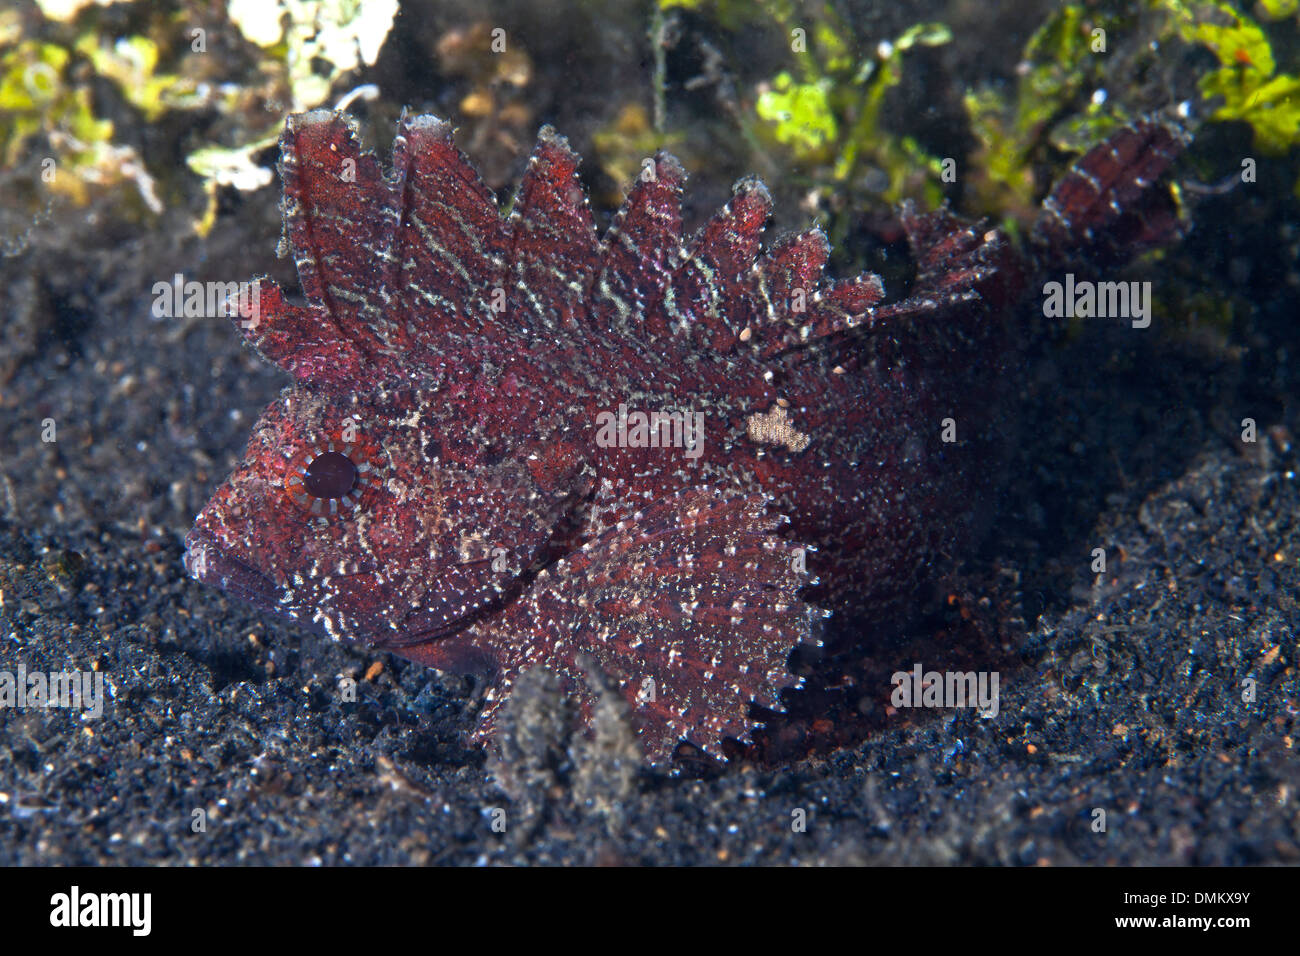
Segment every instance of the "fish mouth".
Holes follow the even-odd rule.
[[[188,574],[197,581],[215,588],[258,609],[271,612],[303,624],[319,632],[324,632],[319,619],[300,619],[291,588],[278,584],[269,576],[222,546],[214,535],[196,526],[187,534],[182,562]],[[499,606],[494,603],[475,612],[414,633],[391,637],[368,636],[363,642],[385,650],[400,651],[407,646],[425,644],[456,633],[474,621],[498,610]]]
[[[212,535],[195,528],[186,535],[183,563],[190,576],[203,583],[214,586],[255,606],[266,608],[277,608],[284,590],[266,575],[223,549]]]

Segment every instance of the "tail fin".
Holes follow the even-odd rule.
[[[1170,121],[1148,118],[1120,130],[1087,152],[1056,185],[1045,200],[1033,234],[1048,261],[1086,260],[1100,265],[1115,264],[1144,249],[1172,242],[1180,237],[1185,229],[1178,202],[1168,188],[1152,188],[1191,140],[1188,134]]]

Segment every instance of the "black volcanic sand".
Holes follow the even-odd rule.
[[[209,240],[184,239],[180,214],[144,231],[92,210],[56,211],[19,254],[0,260],[4,336],[0,412],[0,670],[99,669],[111,693],[101,720],[58,710],[0,709],[0,863],[494,864],[499,863],[792,863],[1221,864],[1300,861],[1300,781],[1296,623],[1300,552],[1293,265],[1283,218],[1297,218],[1286,188],[1208,200],[1197,212],[1198,231],[1172,255],[1121,274],[1152,281],[1158,302],[1187,274],[1203,274],[1249,304],[1230,331],[1167,315],[1146,331],[1096,321],[1035,349],[1018,400],[1024,416],[983,547],[917,597],[920,622],[901,634],[862,635],[864,650],[806,662],[811,685],[761,737],[762,750],[720,768],[686,756],[672,775],[639,769],[619,706],[599,707],[595,740],[574,739],[565,705],[543,674],[523,684],[506,718],[499,758],[465,747],[481,687],[387,657],[328,643],[268,618],[183,575],[181,541],[194,515],[239,456],[251,424],[284,380],[250,355],[223,319],[152,319],[150,287],[180,270],[189,279],[231,281],[268,271],[292,292],[292,266],[274,259],[277,185],[252,196],[229,198]],[[1000,672],[1000,714],[987,720],[968,710],[887,712],[887,674],[913,664]],[[1242,443],[1240,421],[1257,420],[1258,441]],[[1106,574],[1090,571],[1094,547],[1107,551]],[[341,678],[356,679],[356,701],[341,698]],[[54,419],[58,441],[41,441],[43,420]],[[206,831],[192,832],[195,810],[206,812]]]
[[[881,640],[843,670],[875,673],[878,683],[811,691],[791,702],[795,717],[775,724],[768,762],[743,761],[718,771],[687,759],[676,776],[637,772],[616,707],[604,712],[597,742],[570,741],[571,726],[543,679],[527,685],[511,715],[504,756],[496,766],[460,742],[476,710],[475,683],[325,642],[274,622],[183,575],[180,542],[194,513],[237,458],[252,419],[281,384],[219,319],[153,320],[147,290],[176,264],[201,277],[207,260],[252,274],[270,258],[275,219],[255,204],[253,253],[235,229],[177,252],[155,235],[112,243],[88,228],[5,261],[9,322],[29,311],[34,343],[3,392],[0,569],[4,670],[100,669],[112,694],[99,721],[62,711],[0,709],[0,863],[438,863],[555,862],[1241,863],[1300,860],[1296,596],[1300,502],[1292,441],[1294,388],[1279,341],[1287,312],[1282,289],[1262,305],[1250,350],[1117,326],[1093,327],[1041,350],[1023,384],[1025,416],[997,522],[983,552],[941,582],[971,613],[954,613],[942,587],[917,599],[933,611],[921,632]],[[1000,715],[983,720],[971,711],[884,713],[883,674],[916,661],[1000,670]],[[1260,440],[1243,445],[1235,421],[1257,414]],[[1107,547],[1108,573],[1092,575],[1090,551]],[[836,683],[838,660],[814,670],[815,683]],[[798,715],[823,713],[817,694],[838,699],[819,725]],[[341,701],[340,677],[357,678],[356,702]],[[825,751],[802,761],[788,757],[810,741]],[[506,809],[506,834],[492,832],[492,808]],[[40,441],[45,418],[57,422],[57,442]],[[207,832],[191,832],[194,810],[206,810]],[[1106,810],[1106,833],[1091,831],[1096,808]],[[1245,678],[1256,680],[1255,701],[1242,702]],[[806,811],[806,833],[791,830],[797,809]]]

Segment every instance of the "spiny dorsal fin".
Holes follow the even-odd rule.
[[[290,118],[283,142],[287,230],[310,305],[303,309],[286,306],[273,288],[265,300],[278,322],[249,338],[274,360],[304,379],[335,374],[321,363],[328,346],[350,364],[366,364],[374,375],[401,377],[461,367],[494,351],[511,354],[532,339],[594,335],[632,341],[643,354],[665,336],[718,354],[745,347],[769,356],[861,325],[884,293],[873,274],[824,286],[820,277],[827,250],[825,237],[817,230],[798,236],[759,259],[762,231],[773,207],[769,193],[758,179],[741,180],[729,201],[683,246],[680,197],[686,173],[674,158],[663,152],[648,162],[603,240],[596,243],[593,217],[577,174],[579,158],[551,128],[542,129],[509,220],[504,222],[492,193],[454,142],[450,124],[433,116],[402,116],[394,145],[392,171],[386,177],[374,156],[361,150],[353,121],[341,114],[319,111]]]
[[[534,328],[578,330],[579,321],[586,315],[590,289],[598,263],[598,241],[589,202],[577,174],[580,160],[567,141],[548,126],[542,128],[522,181],[509,222],[510,252],[507,258],[509,285],[507,293],[511,316],[527,315],[526,324]]]
[[[682,224],[681,201],[685,172],[678,161],[669,154],[661,152],[643,169],[601,243],[601,267],[593,291],[593,309],[610,306],[622,331],[638,334],[648,306],[660,298],[680,257]]]
[[[681,263],[676,267],[657,308],[652,309],[647,322],[652,333],[690,336],[697,342],[716,351],[729,351],[742,330],[752,325],[756,318],[756,301],[752,294],[753,277],[751,271],[759,252],[762,233],[773,204],[766,187],[756,179],[745,179],[735,185],[733,197],[694,236]]]
[[[509,236],[494,197],[465,155],[453,144],[451,125],[433,116],[402,117],[393,150],[393,188],[399,214],[391,243],[388,283],[393,306],[406,314],[409,345],[421,353],[436,352],[444,348],[446,334],[494,334],[493,290],[500,288]]]
[[[279,169],[283,184],[284,235],[280,251],[291,250],[305,296],[321,310],[322,338],[351,341],[362,352],[375,353],[383,340],[374,329],[383,318],[383,274],[371,267],[371,256],[384,249],[390,225],[385,216],[391,208],[388,184],[374,155],[361,151],[355,122],[343,114],[323,110],[289,116],[282,135]]]

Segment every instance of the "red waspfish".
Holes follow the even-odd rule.
[[[578,157],[552,129],[544,128],[507,216],[438,118],[403,117],[388,170],[359,146],[352,120],[324,110],[289,118],[282,140],[285,240],[295,259],[306,304],[291,304],[265,279],[237,319],[247,341],[293,380],[257,421],[243,460],[202,511],[187,539],[187,566],[194,577],[337,638],[384,649],[442,669],[482,671],[491,682],[478,733],[486,738],[503,697],[523,668],[550,666],[585,700],[584,653],[623,690],[648,757],[663,762],[683,737],[716,754],[724,738],[748,737],[751,702],[778,708],[792,647],[817,640],[826,613],[870,617],[903,609],[938,557],[965,544],[1005,416],[999,385],[1017,375],[1016,303],[1041,261],[1064,249],[1157,241],[1172,234],[1169,194],[1154,186],[1182,144],[1178,132],[1155,121],[1124,130],[1089,153],[1049,196],[1028,248],[946,212],[901,211],[918,271],[910,296],[888,305],[878,276],[826,281],[827,239],[817,228],[759,246],[772,201],[760,181],[741,180],[731,201],[690,238],[682,235],[683,168],[664,152],[649,161],[602,238],[577,175]]]

